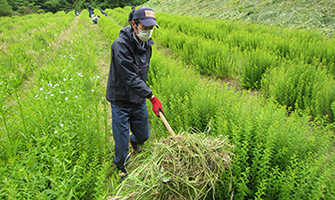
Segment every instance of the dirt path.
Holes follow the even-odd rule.
[[[101,80],[100,83],[104,86],[108,85],[107,84],[107,81],[109,70],[111,55],[110,49],[111,45],[111,44],[105,36],[103,32],[101,30],[99,25],[93,24],[92,25],[93,30],[95,33],[96,39],[95,41],[98,46],[99,46],[99,50],[97,53],[98,57],[96,65],[98,66],[98,71],[100,75]]]

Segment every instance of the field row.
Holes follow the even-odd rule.
[[[69,27],[74,15],[73,13],[65,14],[63,11],[56,14],[48,13],[41,18],[41,15],[35,14],[29,15],[22,17],[12,17],[14,18],[5,17],[1,22],[1,27],[7,28],[0,34],[0,49],[2,52],[0,55],[0,64],[1,68],[0,75],[1,79],[0,86],[0,93],[1,99],[4,98],[13,93],[13,91],[20,86],[22,82],[32,74],[34,70],[40,68],[43,64],[48,62],[48,55],[55,50],[50,47],[55,43],[56,38],[60,35],[62,31]],[[62,24],[57,22],[62,21]]]
[[[114,189],[104,181],[112,171],[112,144],[109,139],[111,133],[108,124],[108,112],[110,108],[104,97],[105,88],[100,85],[101,80],[96,62],[98,58],[95,54],[98,50],[97,39],[92,25],[87,17],[83,15],[76,17],[71,13],[62,12],[51,16],[49,14],[33,15],[34,21],[42,21],[46,20],[44,24],[33,29],[27,29],[30,35],[20,40],[11,40],[11,45],[6,47],[8,52],[0,52],[0,57],[7,59],[3,66],[1,73],[3,80],[8,82],[6,92],[2,86],[0,109],[0,199],[101,199],[106,195],[108,188]],[[16,30],[24,30],[29,21],[29,17],[15,18],[21,25],[16,27]],[[21,66],[27,67],[21,72],[24,76],[14,70],[18,61]],[[11,75],[20,81],[25,80],[24,84],[12,84]],[[23,46],[19,49],[11,49],[11,46],[19,46],[23,41]],[[16,34],[25,36],[27,32],[16,32]],[[117,183],[117,177],[113,182]],[[34,51],[31,55],[29,50]],[[34,63],[32,68],[30,63]]]

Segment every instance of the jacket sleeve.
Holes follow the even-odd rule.
[[[133,58],[132,53],[125,43],[120,42],[116,44],[115,49],[114,55],[115,55],[116,66],[118,69],[121,75],[121,77],[124,81],[128,88],[134,93],[139,96],[143,98],[150,98],[152,95],[152,91],[146,84],[145,80],[142,79],[140,75],[140,70],[144,70],[138,67],[134,62]],[[149,63],[146,64],[148,64],[147,68],[149,67]]]

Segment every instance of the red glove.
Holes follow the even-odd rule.
[[[164,114],[163,110],[162,105],[158,98],[155,97],[149,100],[152,102],[153,106],[152,111],[153,109],[153,112],[157,115],[155,116],[159,117],[159,111],[163,112]]]

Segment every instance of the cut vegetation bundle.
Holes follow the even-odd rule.
[[[226,180],[230,183],[223,184],[231,186],[232,177],[230,171],[230,167],[233,155],[231,152],[233,146],[228,143],[226,138],[221,135],[215,138],[203,133],[192,131],[193,133],[183,132],[175,136],[171,136],[153,144],[151,150],[144,153],[139,154],[134,157],[128,167],[131,172],[125,181],[123,181],[113,193],[112,199],[159,199],[163,200],[170,199],[205,199],[209,192],[212,191],[214,200],[215,189],[214,185],[218,182],[223,182],[219,179],[226,169],[228,171]]]

